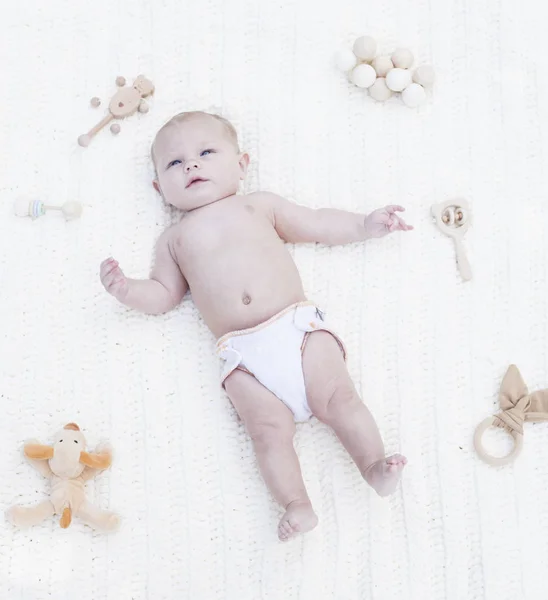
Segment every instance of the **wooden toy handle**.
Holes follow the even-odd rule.
[[[114,119],[114,116],[109,112],[102,120],[89,131],[87,135],[91,137],[95,135],[104,127]]]
[[[110,112],[97,124],[86,134],[79,136],[78,140],[78,144],[83,147],[87,147],[91,141],[94,136],[104,127],[111,121],[114,119],[114,115]]]
[[[470,264],[465,253],[465,251],[461,241],[455,238],[456,259],[458,267],[462,277],[465,281],[469,281],[472,277],[472,273]]]

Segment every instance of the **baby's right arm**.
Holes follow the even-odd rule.
[[[102,262],[100,269],[100,275],[101,281],[106,290],[126,306],[148,314],[159,314],[167,312],[179,304],[188,290],[188,285],[177,263],[173,257],[170,247],[170,240],[172,233],[172,229],[168,229],[159,238],[156,247],[155,263],[151,271],[149,279],[141,280],[127,278],[119,267],[118,262],[111,258]]]

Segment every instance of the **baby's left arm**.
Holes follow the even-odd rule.
[[[376,210],[368,215],[337,209],[327,208],[313,209],[299,205],[275,194],[269,193],[261,193],[268,203],[276,230],[281,238],[290,243],[309,243],[316,242],[328,245],[339,245],[362,241],[372,238],[381,237],[398,230],[406,231],[414,228],[406,223],[395,213],[406,209],[397,205],[390,205]]]

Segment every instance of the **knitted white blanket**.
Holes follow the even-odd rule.
[[[110,438],[116,453],[113,468],[88,486],[91,500],[122,513],[121,532],[107,538],[76,522],[65,532],[52,520],[23,533],[0,519],[0,598],[74,600],[299,600],[545,599],[548,555],[548,425],[526,425],[524,452],[513,465],[496,470],[479,462],[470,443],[475,425],[498,409],[497,390],[509,362],[516,362],[531,390],[548,386],[548,308],[545,177],[548,136],[548,88],[545,70],[548,42],[541,6],[526,2],[454,0],[408,2],[219,0],[97,0],[90,2],[28,0],[7,4],[0,23],[0,194],[0,402],[0,507],[42,500],[47,484],[25,463],[20,451],[25,438],[46,440],[65,422],[76,421],[93,444]],[[366,485],[332,433],[315,420],[299,427],[296,443],[320,526],[306,537],[283,546],[275,536],[280,511],[261,482],[249,440],[219,386],[212,337],[189,300],[168,316],[151,318],[123,309],[103,291],[98,278],[99,262],[112,253],[130,276],[146,276],[156,237],[171,219],[151,186],[152,170],[148,153],[153,134],[168,117],[180,110],[218,107],[233,120],[252,159],[249,189],[269,189],[310,206],[331,206],[366,212],[388,203],[403,203],[415,232],[346,247],[303,246],[293,249],[309,296],[320,304],[348,346],[350,373],[378,421],[389,452],[402,450],[410,460],[398,492],[388,500],[378,499]],[[437,69],[438,80],[424,107],[412,111],[396,100],[376,105],[332,67],[332,52],[364,32],[378,37],[384,52],[404,44]],[[132,79],[141,72],[157,85],[149,114],[129,117],[116,138],[106,129],[84,150],[75,140],[103,116],[117,75]],[[474,221],[464,241],[475,277],[464,284],[456,272],[453,244],[432,225],[429,206],[456,195],[470,200]],[[75,198],[85,205],[81,220],[68,223],[55,213],[34,222],[12,216],[13,199],[21,193],[57,204]],[[99,110],[88,107],[92,95],[102,98]]]

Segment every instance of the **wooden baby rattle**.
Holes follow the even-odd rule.
[[[39,200],[31,200],[24,197],[20,197],[15,201],[14,208],[15,215],[21,217],[29,217],[33,220],[45,215],[47,210],[53,210],[62,212],[66,220],[71,220],[81,216],[83,209],[82,205],[78,202],[74,201],[68,201],[61,205],[47,205]]]
[[[120,76],[116,78],[116,85],[122,88],[115,93],[110,102],[108,108],[109,112],[104,118],[87,133],[78,137],[78,144],[83,147],[87,147],[94,136],[114,119],[123,119],[133,114],[137,111],[144,113],[148,112],[149,107],[143,99],[153,94],[154,90],[154,84],[143,76],[139,75],[131,86],[125,87],[126,79]],[[100,104],[100,100],[94,96],[91,101],[91,106],[98,107]],[[115,124],[110,127],[113,134],[119,133],[120,129],[119,125]]]
[[[470,225],[470,212],[468,203],[463,199],[454,199],[438,204],[431,207],[431,212],[435,222],[442,232],[453,239],[455,246],[457,266],[463,279],[468,282],[472,277],[471,268],[463,247],[462,240],[466,232]]]

